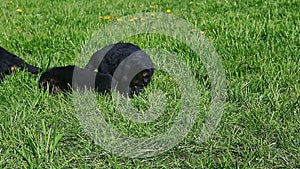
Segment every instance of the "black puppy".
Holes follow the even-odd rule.
[[[73,91],[71,90],[74,89],[92,89],[103,94],[104,94],[110,91],[112,85],[114,85],[114,80],[111,75],[107,74],[99,73],[91,71],[74,66],[67,66],[63,67],[54,67],[48,70],[42,74],[39,80],[39,88],[44,88],[42,89],[46,90],[48,85],[49,87],[49,92],[53,94],[60,90],[67,92]]]
[[[144,90],[144,88],[148,86],[151,80],[151,78],[154,72],[154,65],[150,57],[136,45],[129,43],[120,43],[122,42],[110,45],[100,50],[93,54],[89,62],[85,68],[89,70],[93,71],[98,67],[98,72],[111,74],[115,78],[118,83],[117,88],[120,92],[131,97],[134,95],[137,95]]]
[[[33,74],[37,74],[41,69],[25,62],[24,60],[17,56],[11,53],[4,49],[5,48],[0,47],[0,80],[1,82],[4,77],[4,76],[9,74],[15,70],[18,66],[21,70],[25,70],[23,69],[27,68],[29,72]]]

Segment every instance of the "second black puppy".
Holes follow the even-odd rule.
[[[21,68],[21,70],[25,70],[23,69],[27,68],[29,72],[33,74],[37,74],[40,70],[40,68],[36,67],[25,62],[24,60],[17,56],[11,53],[4,49],[5,48],[0,47],[0,82],[4,77],[4,76],[9,74],[14,71],[17,67]]]
[[[67,92],[73,91],[71,90],[74,89],[92,89],[103,94],[104,94],[110,91],[112,83],[114,83],[114,81],[111,75],[107,74],[99,73],[91,71],[74,66],[67,66],[63,67],[54,67],[48,70],[42,74],[39,80],[39,87],[44,89],[45,91],[49,85],[49,92],[53,94],[60,90]]]
[[[117,88],[122,93],[131,97],[134,95],[137,95],[144,90],[144,88],[148,86],[151,80],[152,76],[154,72],[154,65],[150,57],[136,45],[129,43],[120,43],[122,42],[110,45],[100,50],[93,54],[89,62],[85,68],[93,71],[98,68],[98,72],[104,73],[108,73],[114,77],[118,83]]]

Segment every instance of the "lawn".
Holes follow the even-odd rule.
[[[168,16],[174,16],[184,19],[194,27],[190,32],[199,32],[209,40],[218,54],[218,58],[225,72],[227,93],[222,117],[216,129],[207,140],[201,141],[201,132],[213,96],[211,84],[211,78],[206,66],[189,45],[177,39],[159,34],[138,34],[121,40],[139,45],[142,49],[157,48],[174,53],[184,66],[175,64],[163,58],[155,59],[155,55],[150,55],[155,61],[156,66],[165,65],[177,70],[190,71],[183,80],[165,71],[157,69],[154,75],[152,83],[142,96],[131,100],[134,107],[143,110],[160,107],[161,99],[166,103],[165,111],[154,121],[141,123],[126,119],[121,110],[114,113],[114,102],[110,96],[95,95],[98,110],[105,112],[102,116],[112,128],[125,135],[140,138],[156,136],[168,130],[175,122],[180,110],[180,106],[200,99],[196,106],[198,114],[192,127],[177,144],[163,152],[147,158],[131,158],[109,151],[95,140],[92,134],[87,132],[77,111],[79,106],[73,103],[73,95],[61,93],[53,96],[38,89],[37,84],[39,77],[19,70],[6,78],[0,85],[0,168],[299,168],[300,154],[300,35],[300,2],[296,0],[211,1],[210,0],[170,2],[164,1],[130,1],[62,0],[41,1],[35,0],[2,0],[0,4],[1,8],[0,45],[9,51],[18,55],[29,63],[40,67],[44,70],[51,67],[75,64],[82,66],[88,61],[81,58],[85,46],[95,37],[95,33],[114,23],[132,25],[159,17],[143,18],[125,17],[137,14],[160,12]],[[188,99],[184,99],[184,94],[179,91],[186,82],[198,91]],[[156,88],[165,93],[162,98],[153,98],[151,94]],[[99,41],[118,42],[113,39],[99,39]],[[110,31],[114,38],[119,32]],[[195,83],[190,82],[188,76],[192,76]],[[154,31],[160,28],[152,27]],[[85,96],[78,96],[85,100]]]

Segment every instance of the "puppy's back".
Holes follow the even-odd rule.
[[[80,67],[75,67],[73,77],[73,88],[82,89],[90,89],[100,93],[106,93],[111,90],[111,85],[114,81],[113,77],[109,74],[105,73],[101,73],[92,71],[86,69],[78,68]]]
[[[98,72],[104,73],[108,73],[112,75],[120,63],[127,57],[133,53],[137,51],[142,50],[137,46],[133,44],[120,42],[115,44],[107,46],[93,54],[89,62],[86,66],[85,68],[91,70],[99,69],[98,70]]]
[[[90,90],[94,90],[97,92],[104,93],[108,92],[111,88],[112,76],[108,74],[93,72],[95,71],[88,71],[90,70],[80,68],[76,66],[71,65],[71,66],[58,67],[54,67],[48,70],[42,74],[40,78],[39,83],[40,88],[42,88],[46,89],[48,84],[51,90],[48,90],[52,93],[54,93],[58,90],[55,89],[60,89],[60,90],[69,92],[73,89],[83,90],[87,89]]]

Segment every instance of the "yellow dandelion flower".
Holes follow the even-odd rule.
[[[151,13],[150,16],[153,16],[151,17],[155,16],[155,13]]]
[[[204,35],[205,33],[205,31],[200,31],[200,32],[196,29],[192,29],[191,32],[194,33],[201,33],[199,34]]]
[[[16,11],[20,13],[24,12],[23,11],[22,9],[18,8]]]
[[[108,20],[112,19],[111,18],[111,17],[107,15],[108,16],[99,16],[99,19]]]
[[[188,3],[191,5],[194,3],[192,1]]]
[[[150,5],[151,10],[152,9],[155,9],[159,6],[157,5]]]
[[[134,22],[139,19],[137,17],[133,17],[129,19],[130,22]]]
[[[116,19],[118,22],[122,22],[124,20],[122,18],[118,18]]]
[[[172,11],[169,9],[166,10],[167,13],[171,13]]]
[[[147,18],[143,17],[139,19],[142,21],[146,21],[146,19]]]
[[[110,20],[112,18],[109,16],[104,16],[105,21],[106,20]]]

